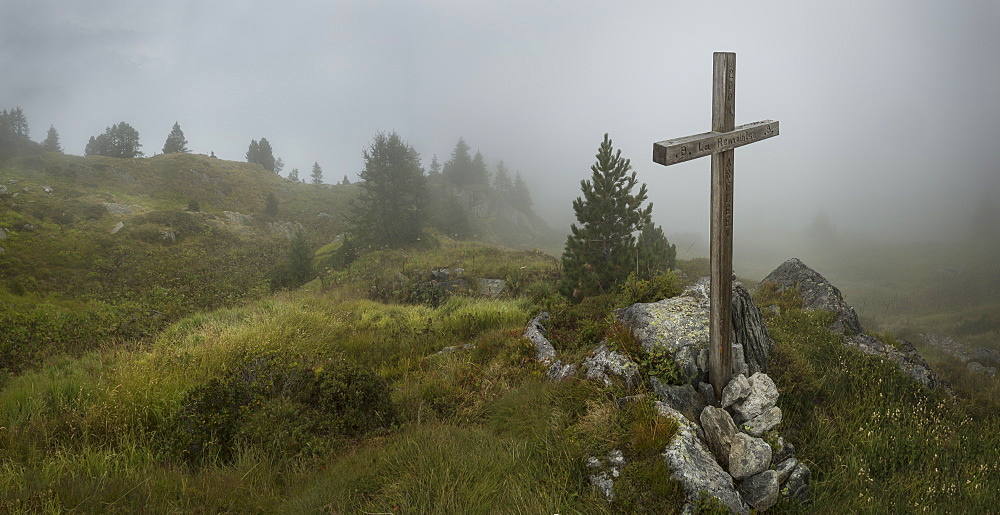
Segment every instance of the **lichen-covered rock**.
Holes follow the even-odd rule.
[[[615,496],[614,487],[614,481],[620,477],[622,469],[626,466],[626,461],[621,450],[613,449],[604,460],[602,460],[594,456],[589,457],[586,463],[587,468],[593,470],[588,479],[593,488],[599,492],[609,502],[613,502]]]
[[[745,502],[760,512],[767,510],[775,505],[779,496],[779,488],[778,473],[774,470],[767,470],[748,478],[740,484],[740,492]]]
[[[703,301],[693,296],[683,295],[653,303],[640,303],[615,311],[616,317],[631,327],[633,334],[647,352],[651,352],[655,347],[663,347],[678,366],[685,381],[695,380],[703,370],[699,370],[697,362],[699,353],[709,345],[709,330],[708,323],[709,311],[707,301]]]
[[[733,404],[733,408],[738,414],[741,421],[746,421],[751,420],[776,405],[779,395],[778,391],[773,381],[766,374],[758,373],[749,378],[750,391],[745,400]]]
[[[697,418],[704,408],[706,404],[701,397],[690,384],[686,383],[682,385],[672,385],[664,384],[654,377],[650,377],[650,382],[654,392],[661,401],[665,402],[678,411],[684,414],[693,420]]]
[[[118,215],[132,214],[135,210],[135,206],[126,205],[115,203],[102,203],[101,205],[110,213]]]
[[[767,469],[771,463],[772,449],[764,440],[746,434],[739,431],[733,436],[729,459],[729,473],[734,479],[741,480],[760,473]]]
[[[658,401],[657,406],[660,415],[670,417],[678,423],[678,431],[668,444],[663,455],[672,472],[672,476],[682,484],[688,503],[694,503],[704,494],[715,498],[724,504],[734,513],[747,514],[749,510],[737,492],[732,477],[722,469],[697,433],[697,427],[681,414],[664,403]]]
[[[641,380],[638,365],[624,354],[609,349],[603,342],[583,363],[587,378],[601,381],[606,385],[612,384],[611,376],[617,376],[623,379],[626,384],[636,384]]]
[[[729,383],[723,388],[722,396],[721,407],[726,408],[739,401],[746,399],[750,392],[750,385],[745,375],[740,374],[731,379]]]
[[[562,381],[574,375],[577,369],[577,365],[573,363],[563,363],[559,360],[551,365],[546,374],[546,378],[552,381]]]
[[[647,352],[661,346],[680,368],[682,379],[693,384],[705,379],[708,367],[709,321],[709,278],[702,278],[693,285],[685,289],[680,296],[653,303],[641,303],[617,310],[615,314],[618,320],[631,327],[633,334]],[[767,356],[771,345],[758,308],[744,287],[735,281],[733,287],[733,368],[734,372],[766,370]]]
[[[125,226],[124,222],[120,221],[111,229],[110,234],[115,234],[121,230]]]
[[[545,327],[541,323],[549,318],[549,314],[543,311],[528,323],[524,336],[530,340],[534,345],[536,350],[536,359],[544,364],[549,365],[553,363],[556,359],[556,352],[553,345],[547,340]]]
[[[706,442],[720,464],[725,468],[729,466],[728,462],[733,438],[737,432],[736,426],[728,412],[723,409],[712,406],[705,406],[699,418]]]
[[[779,407],[773,406],[758,416],[741,424],[740,430],[756,437],[760,437],[766,432],[776,427],[782,421],[782,413]]]
[[[506,290],[507,284],[506,280],[501,279],[475,278],[476,287],[476,291],[478,294],[488,298],[496,298],[502,294]]]

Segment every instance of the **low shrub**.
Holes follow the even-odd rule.
[[[161,430],[164,455],[195,466],[208,462],[229,462],[240,445],[251,445],[285,456],[299,455],[344,438],[357,436],[393,425],[397,419],[387,384],[380,377],[343,362],[311,365],[272,351],[250,359],[242,366],[191,390],[185,397],[180,408]]]

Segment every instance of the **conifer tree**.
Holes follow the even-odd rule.
[[[611,141],[606,133],[593,164],[591,179],[580,181],[583,194],[572,203],[579,226],[572,224],[562,258],[563,276],[558,289],[565,295],[577,299],[588,296],[612,292],[623,283],[634,266],[636,240],[634,234],[651,222],[652,205],[641,208],[647,197],[646,185],[642,185],[636,195],[631,192],[638,181],[629,160],[621,157],[621,150],[614,151]]]
[[[289,174],[287,178],[295,182],[299,182],[299,172],[297,168],[293,168]]]
[[[533,212],[533,200],[531,196],[530,191],[527,185],[519,172],[516,172],[512,190],[510,194],[511,204],[516,208],[525,213],[529,214]]]
[[[480,151],[477,151],[472,161],[472,173],[470,186],[478,189],[482,189],[489,186],[490,179],[489,178],[490,175],[484,158]]]
[[[513,189],[513,183],[511,179],[509,171],[505,164],[501,159],[497,164],[496,171],[494,178],[494,187],[502,197],[509,197]]]
[[[421,236],[425,219],[425,207],[427,195],[426,179],[420,166],[419,154],[410,146],[405,143],[397,133],[378,133],[369,147],[363,151],[365,167],[361,173],[359,185],[362,189],[358,202],[353,204],[352,222],[354,234],[360,242],[370,245],[400,245],[416,241]]]
[[[470,147],[460,138],[453,151],[450,160],[445,163],[443,170],[444,177],[453,185],[460,188],[468,188],[473,182],[473,165],[471,156],[469,154]]]
[[[176,153],[189,153],[190,151],[186,146],[188,142],[185,138],[180,126],[178,122],[175,122],[170,133],[168,135],[163,148],[163,154]]]
[[[312,180],[312,184],[322,184],[323,180],[322,179],[322,170],[318,162],[314,162],[311,175]]]
[[[637,243],[637,275],[639,279],[650,280],[659,274],[676,267],[676,245],[669,243],[662,229],[654,223],[647,223],[641,231]]]
[[[85,149],[85,156],[96,155],[123,158],[132,158],[141,157],[144,153],[138,149],[142,146],[139,142],[139,133],[130,125],[123,121],[119,123],[106,128],[105,132],[95,137],[91,137]]]
[[[273,150],[270,144],[265,138],[261,138],[259,142],[255,140],[251,140],[246,157],[248,163],[256,163],[268,171],[275,172],[275,159],[273,155]]]
[[[59,136],[54,126],[50,125],[46,138],[42,144],[43,150],[51,152],[62,152]]]
[[[437,177],[441,172],[441,166],[435,153],[431,159],[429,174],[432,177]]]
[[[279,157],[275,160],[273,172],[279,175],[283,169],[285,165],[283,159]]]
[[[350,185],[351,183],[347,175],[345,174],[341,183],[343,185]]]

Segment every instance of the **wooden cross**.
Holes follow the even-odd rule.
[[[735,84],[736,54],[731,52],[716,52],[713,56],[714,63],[713,74],[712,132],[653,143],[653,161],[665,166],[711,155],[711,232],[710,255],[711,270],[709,379],[719,401],[723,389],[730,380],[732,367],[731,335],[732,331],[732,248],[734,148],[778,135],[778,121],[767,120],[735,127]]]

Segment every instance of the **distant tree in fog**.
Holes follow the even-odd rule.
[[[50,126],[46,138],[42,144],[43,150],[51,152],[62,152],[59,135],[54,126]]]
[[[311,175],[313,185],[314,184],[322,184],[323,180],[322,179],[322,170],[318,162],[314,162]]]
[[[299,179],[299,172],[297,168],[293,168],[289,174],[287,178],[298,183]]]
[[[139,133],[130,125],[123,121],[118,124],[106,128],[105,132],[95,137],[91,137],[85,149],[85,155],[89,156],[94,155],[123,158],[131,158],[140,157],[144,154],[140,150]]]
[[[420,163],[419,155],[414,148],[406,144],[396,132],[377,134],[369,147],[363,151],[365,167],[360,176],[361,193],[358,201],[352,204],[352,216],[353,232],[358,240],[369,245],[398,245],[413,242],[419,239],[424,228],[427,190],[426,181]]]
[[[163,149],[163,154],[176,153],[187,153],[191,151],[186,146],[188,142],[185,138],[184,134],[178,122],[175,123],[166,140]]]
[[[258,164],[266,170],[271,172],[275,172],[275,159],[273,155],[273,150],[270,144],[265,138],[261,138],[259,142],[255,140],[251,140],[246,156],[247,162]]]

